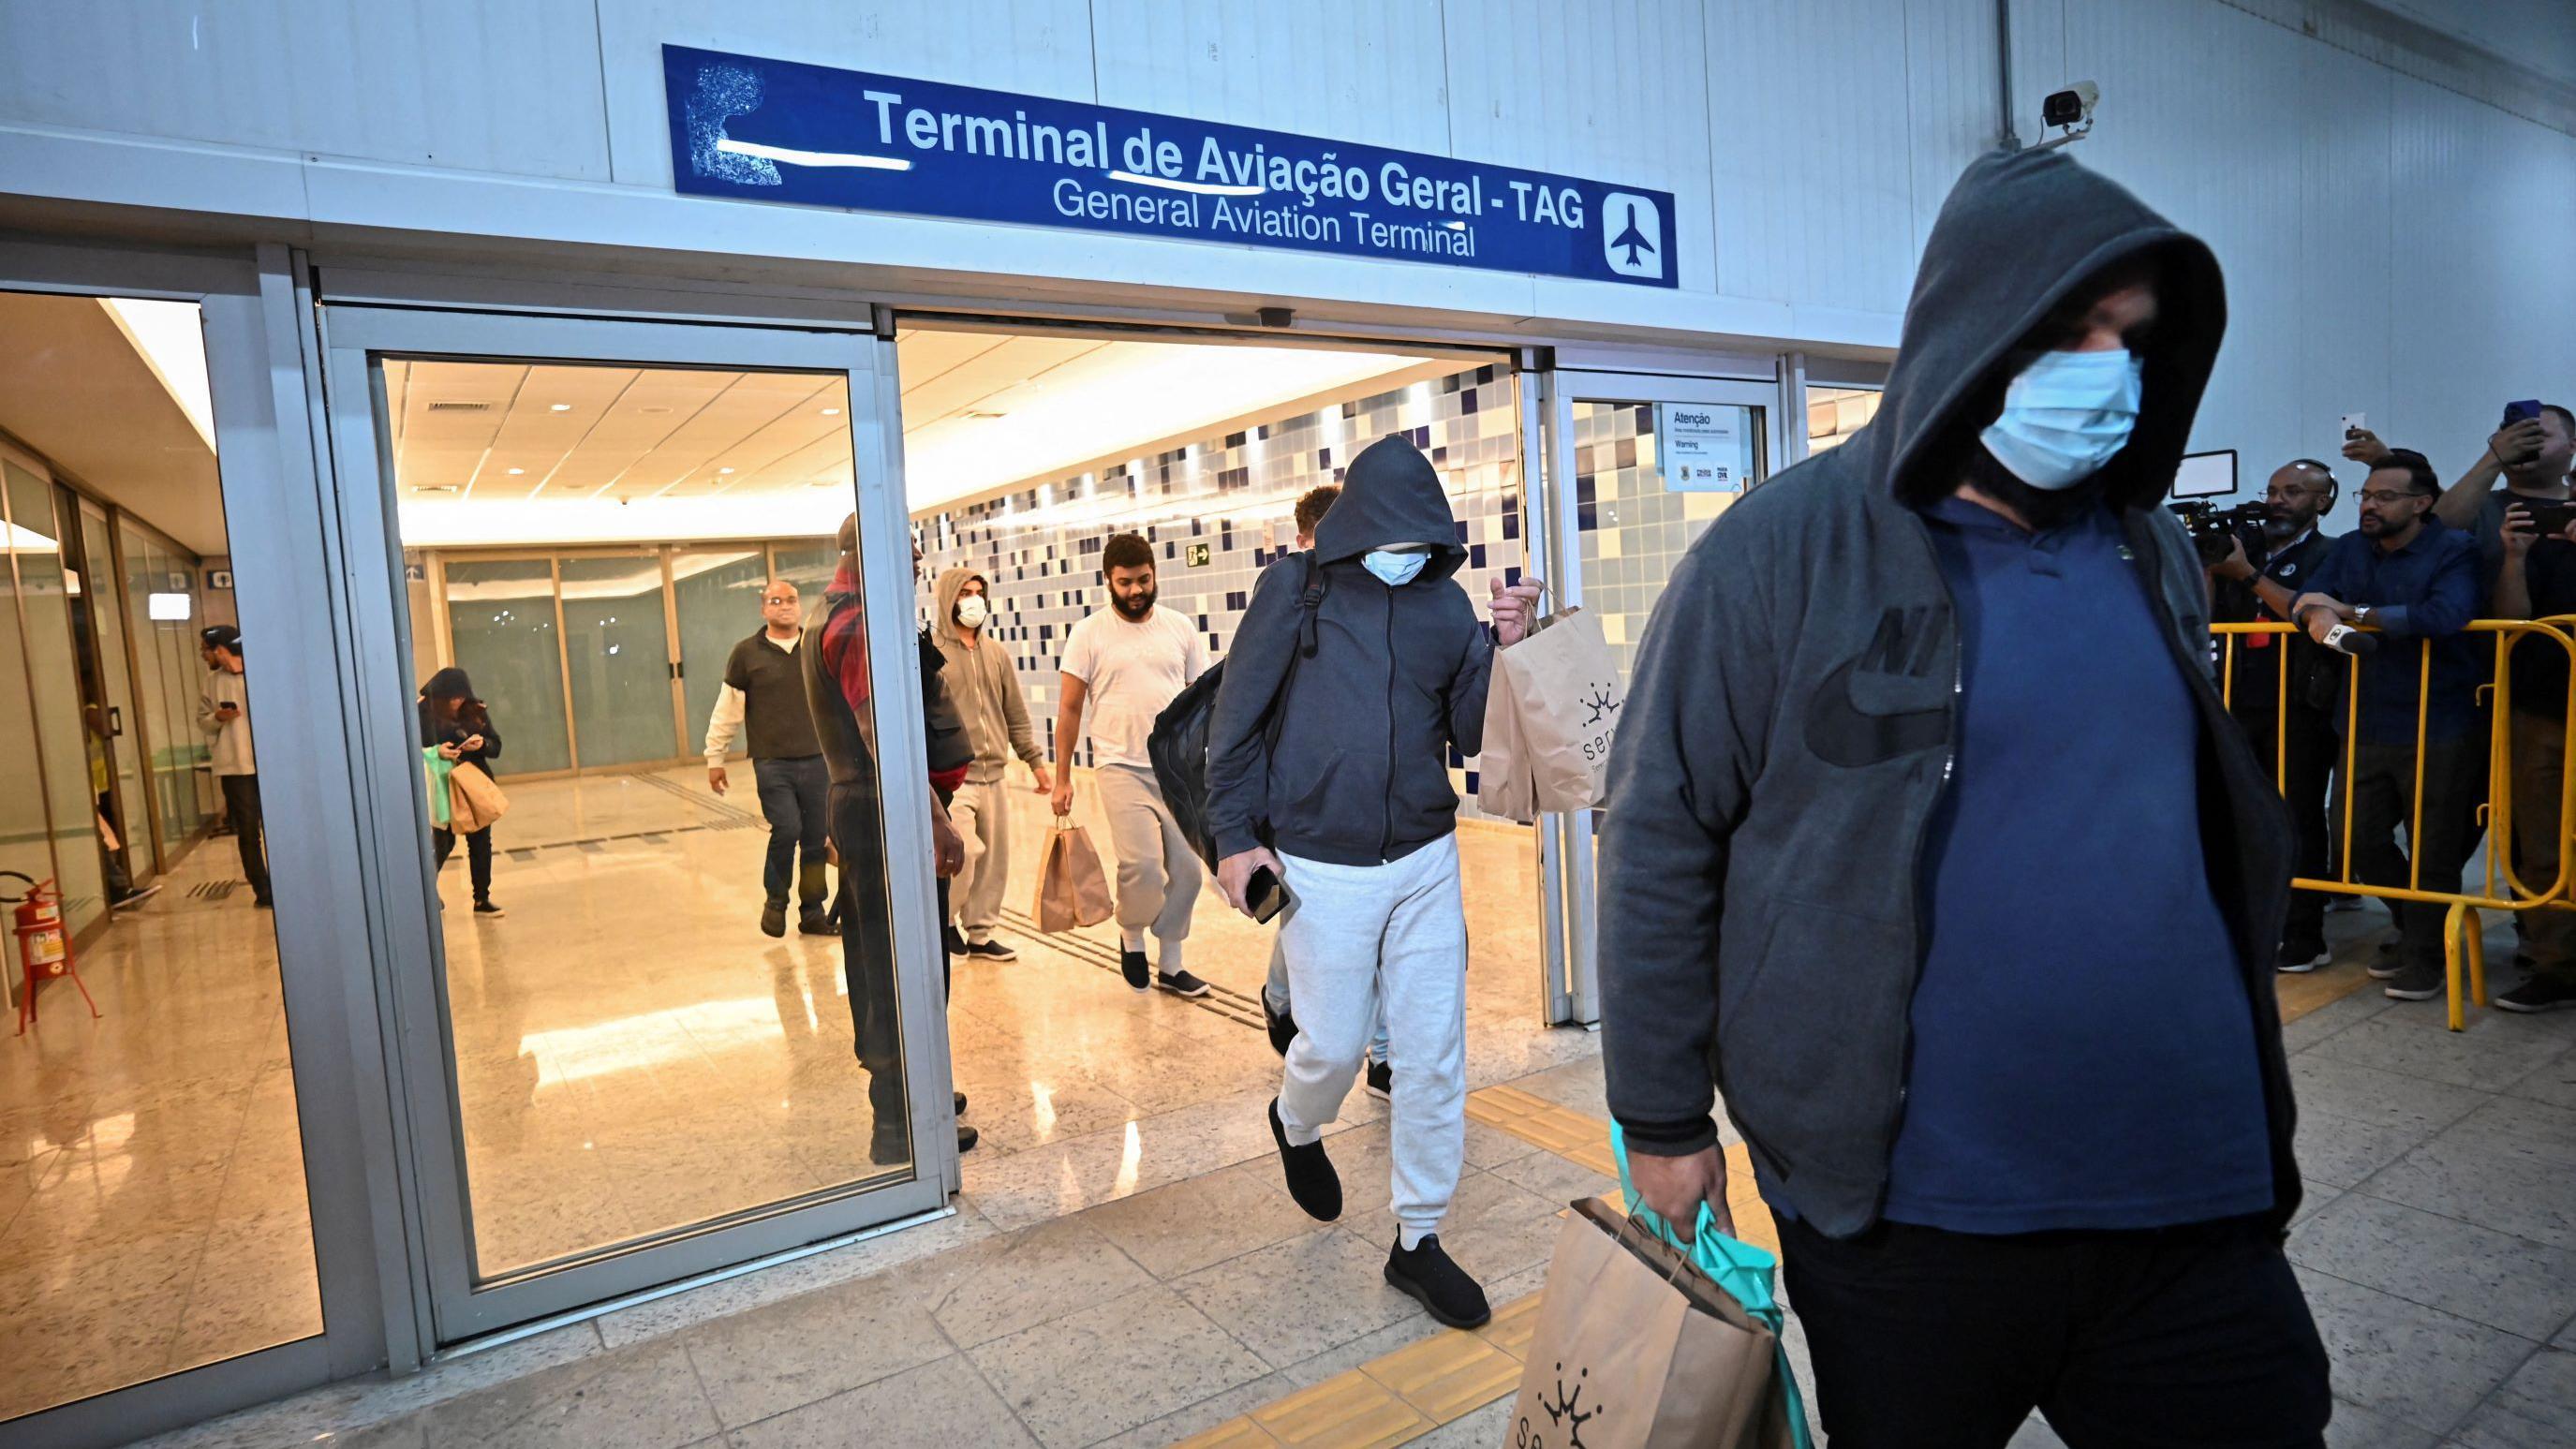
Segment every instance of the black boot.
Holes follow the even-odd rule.
[[[1402,1247],[1400,1235],[1384,1268],[1385,1281],[1419,1301],[1434,1320],[1452,1328],[1471,1329],[1486,1323],[1492,1315],[1483,1289],[1445,1253],[1436,1234],[1425,1235],[1411,1251]]]
[[[1300,1146],[1292,1145],[1287,1141],[1275,1097],[1268,1110],[1269,1121],[1279,1150],[1288,1187],[1296,1203],[1314,1219],[1329,1222],[1339,1219],[1344,1199],[1339,1178],[1321,1142]]]

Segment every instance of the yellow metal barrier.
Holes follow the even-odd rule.
[[[2576,849],[2571,849],[2571,829],[2576,829],[2576,727],[2576,699],[2562,700],[2561,782],[2556,878],[2537,890],[2519,879],[2513,863],[2512,650],[2523,645],[2564,650],[2570,665],[2571,694],[2576,694],[2576,615],[2537,620],[2478,620],[2464,632],[2493,639],[2493,672],[2474,692],[2487,700],[2488,750],[2486,793],[2478,814],[2490,842],[2479,890],[2447,893],[2422,890],[2422,825],[2433,650],[2418,651],[2412,806],[2406,817],[2409,879],[2403,888],[2353,880],[2353,778],[2359,744],[2360,682],[2365,660],[2348,655],[2338,792],[2342,799],[2336,879],[2295,878],[2293,887],[2322,892],[2447,905],[2444,938],[2449,1027],[2465,1028],[2465,1001],[2487,1006],[2482,911],[2576,910]],[[2248,637],[2305,635],[2298,627],[2281,621],[2214,625],[2220,645],[2220,691],[2233,710],[2239,641]],[[2276,787],[2286,791],[2288,732],[2280,723],[2289,713],[2288,640],[2284,638],[2274,670],[2273,765]]]

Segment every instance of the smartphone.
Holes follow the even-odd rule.
[[[2341,415],[2342,437],[2350,439],[2367,430],[2366,413],[2357,412]]]
[[[2541,404],[2536,400],[2523,400],[2508,403],[2503,411],[2502,426],[2509,427],[2519,422],[2538,418]]]
[[[1254,921],[1267,924],[1289,906],[1293,899],[1277,873],[1267,866],[1256,868],[1246,884],[1246,899]]]
[[[2507,507],[2521,507],[2531,519],[2533,526],[2544,539],[2562,537],[2570,520],[2576,518],[2576,501],[2560,501],[2510,498]]]

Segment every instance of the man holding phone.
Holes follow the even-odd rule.
[[[271,885],[265,859],[264,828],[249,710],[241,632],[232,625],[216,625],[201,630],[201,655],[211,673],[195,716],[200,728],[211,740],[211,767],[221,789],[229,822],[234,830],[244,875],[251,887],[254,908],[271,908]]]
[[[2565,650],[2547,638],[2530,638],[2511,650],[2509,731],[2514,865],[2518,877],[2528,889],[2545,889],[2558,877],[2564,852],[2561,807],[2570,667]],[[2494,592],[2492,611],[2497,618],[2528,619],[2576,615],[2576,510],[2518,501],[2506,513],[2501,534],[2507,561]],[[2537,1014],[2576,1005],[2576,916],[2558,910],[2517,912],[2527,979],[2491,999],[2498,1009]]]
[[[2483,581],[2492,588],[2505,561],[2502,527],[2505,510],[2515,501],[2565,502],[2570,498],[2569,471],[2576,454],[2576,417],[2565,406],[2528,400],[2506,404],[2500,424],[2477,461],[2441,494],[2433,516],[2448,527],[2472,533],[2479,547],[2484,568]],[[2347,439],[2344,454],[2375,468],[2392,451],[2367,429],[2353,429]],[[2504,488],[2493,487],[2500,476]]]
[[[1468,557],[1434,466],[1398,434],[1373,443],[1349,464],[1342,493],[1316,527],[1312,558],[1292,554],[1264,570],[1242,620],[1216,696],[1208,737],[1207,810],[1225,900],[1251,915],[1276,888],[1289,893],[1281,934],[1298,1026],[1269,1116],[1291,1194],[1312,1217],[1331,1222],[1342,1212],[1341,1183],[1320,1139],[1348,1095],[1383,1002],[1396,1085],[1392,1101],[1392,1205],[1400,1227],[1384,1276],[1446,1325],[1470,1328],[1491,1316],[1482,1288],[1446,1254],[1437,1238],[1459,1175],[1464,1146],[1466,933],[1448,756],[1480,751],[1493,648],[1518,642],[1536,612],[1537,583],[1493,584],[1490,636],[1453,577]],[[1308,600],[1310,566],[1321,597]]]

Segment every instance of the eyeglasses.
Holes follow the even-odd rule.
[[[2363,490],[2357,496],[2363,502],[2384,506],[2408,499],[2429,496],[2409,491],[2373,490]]]

